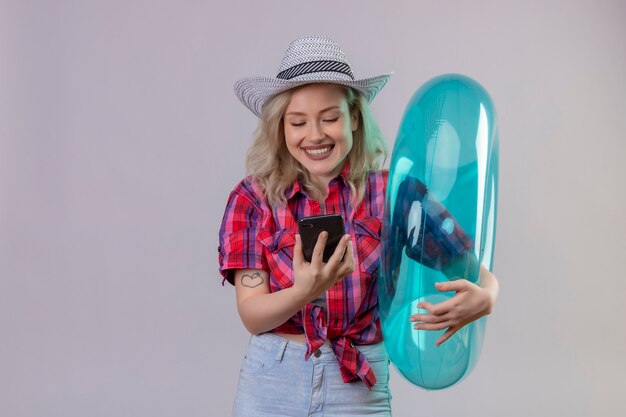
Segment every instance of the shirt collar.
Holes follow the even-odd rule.
[[[301,183],[299,178],[286,190],[285,195],[288,201],[293,197],[299,192],[305,193],[304,188]],[[330,181],[329,185],[338,179],[340,179],[345,183],[343,184],[348,185],[347,178],[350,172],[350,161],[347,159],[339,175]]]

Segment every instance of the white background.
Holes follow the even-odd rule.
[[[244,156],[257,120],[236,98],[231,87],[238,78],[251,75],[275,75],[288,42],[303,35],[329,35],[341,44],[358,78],[397,70],[371,106],[391,149],[404,108],[413,92],[430,77],[454,71],[475,78],[489,91],[498,109],[501,141],[499,209],[494,271],[501,283],[501,293],[488,327],[481,359],[471,376],[450,390],[427,392],[411,385],[394,371],[391,382],[394,416],[626,416],[623,381],[626,374],[624,297],[626,140],[626,5],[624,1],[282,1],[1,1],[0,5],[0,416],[72,416],[227,416],[231,409],[240,363],[248,336],[237,315],[233,287],[221,287],[217,267],[217,234],[227,195],[244,174]]]

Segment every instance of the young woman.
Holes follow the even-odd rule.
[[[379,170],[379,158],[386,156],[385,143],[367,106],[392,74],[356,80],[342,50],[332,39],[320,36],[297,39],[289,45],[277,77],[251,77],[236,82],[235,91],[240,99],[260,120],[247,156],[248,176],[238,184],[229,196],[219,235],[219,267],[223,278],[235,286],[238,311],[244,325],[252,335],[242,364],[233,411],[233,416],[391,416],[388,361],[383,345],[378,309],[376,280],[380,258],[380,239],[387,172]],[[413,316],[417,329],[432,330],[448,329],[438,343],[443,342],[464,325],[492,311],[498,292],[497,280],[488,270],[482,270],[479,286],[462,279],[449,282],[439,288],[443,291],[457,291],[451,302],[423,306],[430,314]],[[327,263],[321,259],[328,234],[320,234],[310,262],[304,260],[296,223],[301,217],[338,212],[344,218],[346,233]]]

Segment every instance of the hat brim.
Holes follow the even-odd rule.
[[[348,80],[336,79],[336,73],[327,72],[319,72],[297,80],[287,80],[269,77],[259,76],[249,77],[238,80],[234,86],[235,93],[241,102],[257,116],[260,117],[263,106],[268,99],[279,93],[298,86],[313,83],[330,83],[344,85],[354,88],[364,94],[368,102],[371,102],[378,93],[385,85],[395,71],[376,76],[355,80]]]

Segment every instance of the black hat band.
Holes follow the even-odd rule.
[[[348,64],[342,62],[323,60],[325,61],[312,61],[299,64],[280,72],[276,78],[289,80],[298,76],[311,73],[320,72],[336,72],[348,75],[353,81],[354,79],[353,74]]]

